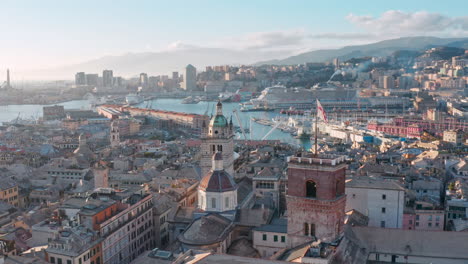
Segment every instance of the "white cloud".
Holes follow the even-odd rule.
[[[397,10],[390,10],[383,13],[380,17],[376,17],[361,15],[350,14],[345,18],[358,27],[365,30],[369,33],[384,36],[400,36],[423,35],[456,36],[466,36],[468,32],[468,17],[450,17],[437,13],[430,13],[425,11],[411,12],[405,12]]]

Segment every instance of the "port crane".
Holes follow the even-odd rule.
[[[267,134],[265,134],[261,140],[264,140],[282,123],[281,121],[278,121]]]
[[[246,135],[241,121],[238,114],[237,109],[234,109],[233,112],[236,118],[240,128],[243,136],[245,140],[247,140],[247,136]]]

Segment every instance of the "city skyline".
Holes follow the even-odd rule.
[[[306,1],[296,1],[294,5],[289,5],[287,14],[281,9],[284,5],[261,1],[254,7],[243,1],[230,4],[213,1],[186,2],[148,1],[139,1],[135,3],[100,1],[96,3],[85,1],[79,6],[56,1],[7,1],[2,4],[5,21],[15,21],[4,23],[0,28],[10,36],[1,43],[0,56],[4,64],[17,69],[36,69],[78,63],[103,56],[118,55],[134,52],[153,52],[191,47],[219,47],[235,49],[279,50],[288,55],[302,51],[323,48],[365,43],[402,36],[427,35],[446,37],[460,37],[467,36],[468,28],[468,17],[464,15],[462,9],[455,8],[457,4],[433,3],[422,8],[421,1],[413,1],[402,4],[387,5],[380,3],[376,5],[364,0],[360,5],[348,3],[339,3],[340,8],[336,9],[337,3],[314,3]],[[183,26],[186,20],[193,22],[189,28]],[[312,15],[327,13],[326,17]],[[391,8],[398,5],[399,9]]]

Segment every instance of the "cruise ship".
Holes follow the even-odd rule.
[[[262,92],[259,97],[251,100],[253,107],[260,108],[288,109],[292,107],[296,109],[310,109],[315,106],[316,99],[319,99],[324,107],[351,108],[356,108],[358,104],[356,97],[356,90],[337,86],[329,83],[315,85],[312,89],[310,89],[300,87],[288,88],[282,85],[277,85],[266,88]]]
[[[129,105],[133,105],[138,104],[144,101],[144,97],[140,96],[139,94],[131,93],[125,97],[125,99],[127,104]]]

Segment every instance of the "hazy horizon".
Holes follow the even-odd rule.
[[[5,78],[3,73],[7,67],[12,70],[12,81],[39,79],[73,79],[74,65],[81,65],[108,56],[120,57],[129,54],[171,54],[189,50],[224,49],[233,56],[226,56],[226,64],[247,64],[262,60],[279,59],[307,51],[371,43],[383,40],[409,36],[468,37],[468,16],[464,13],[462,0],[448,4],[438,1],[427,6],[425,1],[394,1],[390,4],[361,1],[360,5],[335,1],[320,2],[304,1],[294,1],[294,5],[278,1],[257,1],[254,5],[246,0],[227,3],[220,1],[136,1],[132,2],[114,1],[80,1],[80,6],[73,2],[51,1],[7,1],[2,4],[4,22],[0,26],[5,38],[0,43],[0,82]],[[181,63],[161,61],[161,68],[145,70],[150,74],[165,74],[183,69]],[[206,61],[200,60],[202,64],[222,62],[221,58]],[[394,10],[393,6],[404,6],[404,9]],[[96,71],[84,67],[82,71]],[[116,71],[115,75],[127,75]],[[117,69],[120,65],[110,66]],[[194,65],[199,68],[205,65]]]

